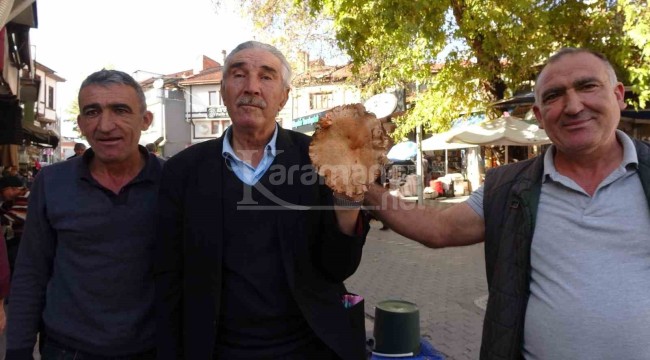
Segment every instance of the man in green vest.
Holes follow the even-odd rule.
[[[620,111],[625,108],[623,83],[618,82],[612,66],[603,55],[587,49],[566,48],[551,56],[536,80],[534,112],[541,127],[545,130],[553,144],[544,154],[532,159],[498,167],[488,172],[484,185],[472,194],[467,201],[442,211],[433,208],[409,206],[390,196],[378,186],[372,186],[366,195],[366,205],[392,229],[405,236],[433,248],[468,245],[485,242],[486,272],[489,288],[489,299],[484,324],[480,359],[621,359],[646,358],[650,352],[650,243],[650,144],[631,138],[617,128],[620,120]]]

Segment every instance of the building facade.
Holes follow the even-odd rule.
[[[299,63],[297,67],[295,76],[292,82],[292,89],[288,103],[290,109],[292,122],[290,128],[294,130],[308,134],[313,134],[315,124],[322,113],[336,106],[361,102],[362,95],[360,89],[347,81],[351,76],[351,65],[344,65],[338,66],[326,65],[322,59],[310,61],[306,52],[299,52]]]
[[[52,150],[58,147],[60,122],[57,113],[56,102],[57,84],[65,80],[44,65],[34,61],[31,51],[30,36],[30,29],[37,27],[37,9],[35,0],[2,0],[0,4],[0,165],[4,167],[15,166],[25,170],[30,169],[35,160],[42,160],[44,154],[46,161],[55,161],[56,153]]]
[[[148,107],[154,114],[154,122],[148,131],[143,133],[141,143],[153,142],[157,144],[163,157],[170,157],[187,147],[193,144],[220,137],[231,124],[231,120],[221,97],[220,88],[223,76],[221,63],[203,55],[198,58],[193,69],[171,74],[154,74],[143,72],[135,76],[140,82],[146,94]],[[291,106],[289,102],[280,112],[276,120],[282,127],[291,128]]]
[[[50,163],[65,159],[64,155],[61,150],[60,144],[61,124],[60,112],[58,106],[58,98],[59,84],[67,80],[57,75],[55,71],[34,60],[35,78],[39,82],[38,99],[35,105],[35,112],[33,125],[37,126],[37,132],[43,129],[47,131],[47,135],[39,144],[45,143],[52,146],[44,146],[41,152],[41,158],[38,160]]]
[[[158,149],[157,154],[164,158],[169,158],[189,146],[190,125],[185,120],[185,100],[183,90],[177,86],[178,79],[188,75],[189,71],[164,76],[160,75],[150,78],[141,83],[145,94],[148,110],[153,113],[153,121],[149,128],[143,132],[139,141],[143,145],[150,143],[154,143]]]

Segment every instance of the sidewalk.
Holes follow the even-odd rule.
[[[350,291],[365,296],[366,330],[370,336],[373,331],[374,308],[378,302],[390,299],[399,299],[409,301],[418,305],[420,313],[420,332],[437,350],[445,354],[447,360],[457,359],[476,360],[479,356],[483,319],[487,296],[487,288],[482,244],[456,248],[436,249],[429,249],[392,231],[381,231],[379,222],[372,221],[360,267],[354,275],[345,282]],[[448,207],[459,201],[464,201],[466,197],[430,200],[432,206]]]

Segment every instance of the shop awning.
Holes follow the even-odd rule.
[[[23,122],[23,136],[25,140],[31,141],[33,145],[39,145],[44,147],[48,147],[57,148],[60,139],[57,133],[51,130],[41,128],[33,124]]]
[[[452,134],[453,133],[448,132],[444,133],[435,134],[428,138],[423,140],[421,145],[422,151],[447,150],[459,149],[466,148],[475,147],[478,145],[474,145],[465,143],[457,143],[448,141]]]
[[[632,109],[628,110],[622,110],[621,112],[621,116],[626,118],[635,119],[650,119],[650,109],[645,109],[637,110]]]
[[[22,145],[22,140],[21,130],[22,126],[22,109],[16,96],[10,95],[0,95],[0,145],[7,145],[9,144]]]
[[[448,141],[450,142],[471,144],[485,146],[493,145],[524,146],[549,144],[550,140],[544,130],[539,128],[537,124],[527,120],[512,116],[502,116],[500,118],[489,120],[462,128],[459,132],[452,133]]]

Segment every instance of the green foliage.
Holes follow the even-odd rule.
[[[312,28],[325,19],[332,31],[323,35],[335,36],[336,43],[354,63],[359,84],[370,94],[392,87],[416,83],[421,84],[414,106],[407,116],[397,119],[398,127],[394,137],[399,138],[420,124],[428,131],[443,131],[461,114],[488,108],[491,102],[511,96],[518,90],[530,90],[541,65],[555,51],[565,46],[586,47],[602,52],[610,59],[623,83],[631,86],[639,97],[637,104],[643,106],[650,98],[650,17],[647,1],[634,0],[606,1],[568,0],[359,0],[239,0],[243,3],[264,4],[252,13],[261,18],[271,15],[276,21],[273,26],[276,30],[294,26]],[[445,64],[438,72],[434,64]]]
[[[324,14],[312,12],[307,3],[297,0],[234,0],[243,17],[248,18],[260,31],[257,35],[256,40],[272,44],[282,51],[296,69],[298,60],[297,55],[299,50],[308,51],[319,58],[339,58],[344,55],[337,45],[332,19]],[[228,9],[229,0],[211,0],[217,12]]]
[[[629,67],[629,83],[635,93],[639,95],[639,101],[632,104],[638,107],[645,108],[650,98],[650,57],[650,12],[647,1],[639,1],[629,0],[620,2],[620,9],[625,15],[625,22],[623,30],[628,34],[630,41],[638,51],[636,60],[627,64]]]
[[[66,110],[66,113],[73,119],[70,121],[76,121],[76,117],[80,114],[79,106],[77,97],[71,102]]]
[[[77,116],[80,113],[79,108],[78,100],[76,97],[68,106],[68,107],[65,111],[65,117],[63,121],[66,122],[73,122],[74,124],[73,129],[77,134],[81,134],[81,132],[77,124]],[[78,136],[82,137],[81,135]]]

